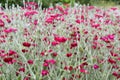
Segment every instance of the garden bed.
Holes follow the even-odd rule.
[[[77,6],[64,8],[61,6],[51,7],[47,9],[42,10],[41,8],[36,5],[33,10],[32,6],[22,7],[13,7],[9,9],[0,10],[0,80],[115,80],[120,78],[120,11],[118,8],[114,8],[104,9],[93,6],[80,6],[82,5]]]

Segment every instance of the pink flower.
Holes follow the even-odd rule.
[[[28,47],[30,47],[32,45],[28,42],[23,42],[23,46]]]
[[[5,50],[2,50],[1,48],[0,53],[0,54],[5,53]]]
[[[100,26],[100,24],[95,23],[93,24],[92,22],[91,26],[94,28],[98,29]]]
[[[66,66],[65,65],[64,70],[68,70],[68,68],[70,67]]]
[[[55,18],[53,17],[49,17],[47,18],[46,18],[45,22],[50,23],[52,24]]]
[[[27,17],[31,17],[30,18],[34,15],[39,13],[38,12],[34,10],[30,11],[28,11],[23,14]]]
[[[109,42],[114,41],[114,34],[111,34],[104,36],[100,38],[102,40],[106,42],[107,43],[111,43]]]
[[[104,45],[96,41],[95,40],[92,44],[92,48],[95,49],[99,49]]]
[[[28,60],[28,62],[27,60],[28,64],[32,65],[34,62],[33,60]]]
[[[52,64],[52,65],[56,63],[56,60],[52,59],[48,59],[50,60],[45,60],[44,64],[42,65],[47,65]]]
[[[80,24],[82,22],[78,19],[77,18],[76,23]]]
[[[56,57],[58,55],[55,51],[53,54],[52,52],[52,56]]]
[[[12,50],[9,50],[8,56],[9,55],[10,56],[15,55],[18,53]]]
[[[15,28],[11,28],[13,27],[6,29],[3,31],[6,33],[16,32],[18,30]]]
[[[54,40],[59,42],[62,43],[66,42],[67,40],[67,38],[63,37],[56,36],[55,35]]]
[[[3,59],[4,62],[10,64],[12,64],[16,62],[16,60],[11,57],[7,57]]]
[[[94,9],[96,8],[93,6],[88,6],[88,8],[89,10]]]
[[[47,61],[51,64],[55,64],[57,62],[53,59],[51,59]]]
[[[2,67],[4,65],[0,63],[0,67]]]
[[[43,65],[44,67],[48,67],[50,65],[46,62],[44,62]]]
[[[54,50],[51,49],[49,49],[48,52],[50,53]]]
[[[67,57],[71,57],[72,55],[72,53],[67,53],[66,55]]]
[[[69,66],[69,71],[72,71],[73,69],[73,67],[71,66]]]
[[[37,9],[38,8],[38,4],[35,2],[25,2],[25,8],[29,10]]]
[[[118,9],[119,8],[113,7],[110,9],[114,11]]]
[[[25,76],[23,80],[30,80],[30,77],[26,76],[26,78]]]
[[[112,64],[116,64],[116,61],[114,59],[110,58],[109,57],[108,62]]]
[[[116,57],[118,57],[118,54],[113,52],[114,51],[110,51],[111,56]]]
[[[43,56],[45,55],[45,52],[41,52],[40,55]]]
[[[120,57],[118,57],[117,60],[120,61]]]
[[[106,36],[109,38],[112,42],[114,39],[114,34],[110,34]]]
[[[86,34],[88,34],[88,30],[84,29],[83,28],[83,33]]]
[[[96,34],[93,39],[94,41],[98,40],[98,36]]]
[[[77,46],[77,42],[72,42],[71,44],[71,48],[73,48]]]
[[[1,53],[0,52],[0,57],[3,58],[7,57],[8,55],[9,54]]]
[[[59,43],[60,42],[54,41],[50,44],[53,46],[55,46],[59,44]]]
[[[118,72],[115,71],[111,74],[117,77],[118,76]]]
[[[95,14],[95,17],[97,18],[101,18],[104,17],[100,14]]]
[[[6,19],[7,22],[10,23],[11,23],[11,20],[10,19]]]
[[[118,80],[120,77],[120,76],[119,72],[115,71],[111,73],[113,74],[112,75],[116,77],[117,79]]]
[[[41,72],[42,76],[45,76],[49,74],[48,70],[42,70]]]
[[[24,53],[29,51],[25,49],[22,49],[23,54]]]
[[[5,25],[5,24],[1,18],[0,20],[0,27],[4,27]]]
[[[82,73],[86,73],[85,74],[89,72],[85,69],[80,69],[81,74]]]
[[[62,6],[56,6],[57,9],[62,13],[66,12],[65,11]]]
[[[93,68],[96,69],[98,69],[100,67],[96,64],[94,64]]]
[[[37,25],[38,24],[38,20],[34,20],[34,25]]]
[[[83,67],[88,65],[88,63],[86,62],[82,62],[84,63],[81,63],[79,67],[82,69],[85,68]]]
[[[24,67],[20,67],[22,68],[19,68],[19,72],[25,72],[25,68]]]

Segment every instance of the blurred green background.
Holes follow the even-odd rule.
[[[52,3],[53,6],[55,6],[55,4],[68,4],[72,6],[74,6],[74,3],[82,4],[86,4],[87,6],[87,4],[91,5],[100,6],[111,6],[120,5],[120,0],[0,0],[0,4],[1,3],[3,7],[5,7],[5,3],[8,3],[8,6],[11,6],[13,4],[17,5],[17,4],[21,6],[24,4],[22,3],[27,1],[28,2],[29,1],[42,2],[42,7],[45,8],[49,7]]]

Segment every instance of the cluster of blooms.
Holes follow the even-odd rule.
[[[18,7],[20,8],[8,9],[0,10],[0,76],[3,80],[7,80],[3,75],[8,76],[12,79],[17,79],[19,78],[25,80],[55,80],[59,79],[64,80],[85,80],[86,78],[90,80],[97,79],[108,80],[110,77],[114,80],[120,78],[120,44],[120,11],[118,8],[102,9],[98,8],[94,6],[76,6],[72,8],[67,7],[66,9],[61,6],[51,7],[47,9],[43,9],[39,8],[37,4],[33,2],[26,3],[26,5],[24,8]]]

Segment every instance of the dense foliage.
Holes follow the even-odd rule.
[[[50,6],[51,4],[54,5],[57,3],[67,4],[65,3],[73,5],[75,2],[82,4],[87,4],[91,5],[92,3],[92,5],[97,2],[100,2],[102,0],[0,0],[0,3],[2,3],[2,6],[5,7],[5,3],[8,3],[8,6],[12,6],[12,4],[16,4],[17,6],[17,4],[22,6],[23,4],[23,2],[29,1],[42,2],[43,6],[44,8],[45,6],[45,8]],[[120,1],[116,0],[104,0],[102,1],[109,2],[114,2],[115,4],[119,4],[120,2]]]

